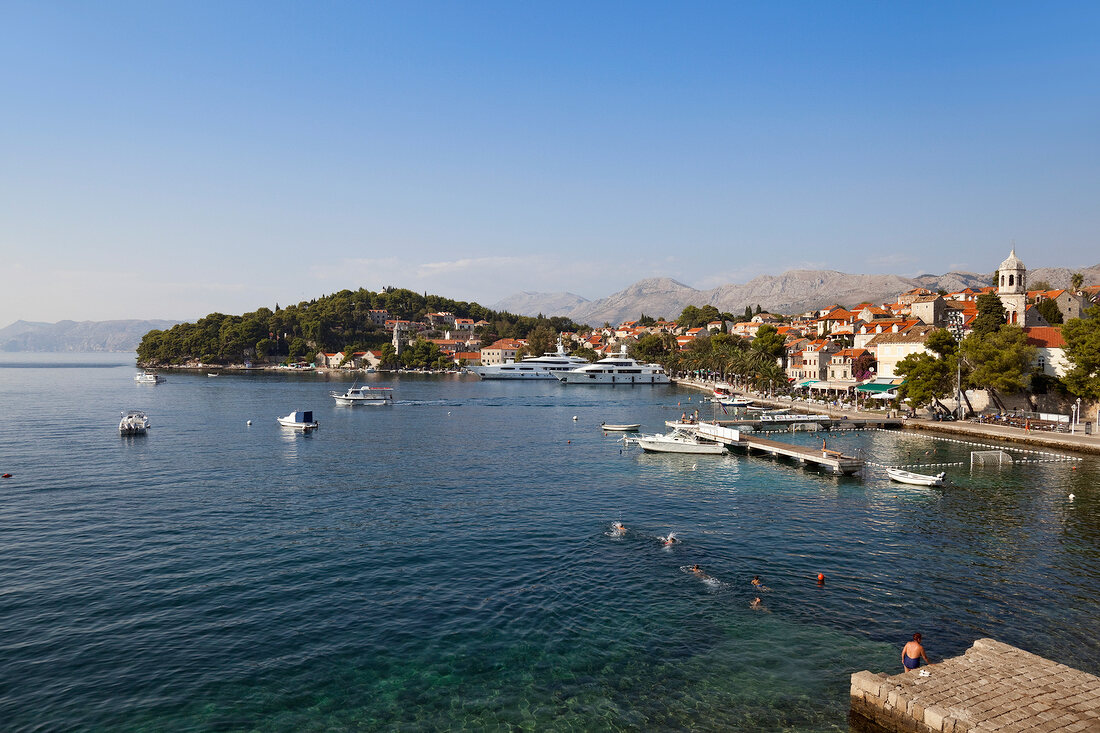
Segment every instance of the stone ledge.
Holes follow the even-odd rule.
[[[964,654],[922,669],[928,677],[911,672],[890,676],[865,670],[852,674],[850,692],[852,716],[869,721],[875,728],[893,733],[964,733],[986,731],[1009,733],[1032,731],[1100,731],[1100,678],[992,639],[978,639]]]

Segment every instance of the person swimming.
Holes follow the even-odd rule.
[[[766,591],[771,590],[763,585],[762,581],[758,575],[755,575],[751,581],[751,585],[757,589],[761,591]]]
[[[750,604],[750,608],[755,609],[759,609],[763,608],[762,599],[758,596],[752,600]]]
[[[667,537],[657,537],[662,542],[663,546],[668,547],[674,544],[679,542],[674,533],[670,532]]]
[[[611,526],[611,531],[613,535],[620,535],[625,533],[626,529],[624,525],[619,521],[614,521]]]

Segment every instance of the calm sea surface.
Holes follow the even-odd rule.
[[[316,375],[211,377],[170,373],[165,385],[136,385],[132,360],[114,355],[0,355],[0,470],[14,475],[0,482],[0,715],[3,730],[601,730],[718,729],[812,731],[847,730],[849,674],[862,669],[899,672],[900,647],[918,629],[933,658],[959,654],[977,637],[990,636],[1093,673],[1100,673],[1100,467],[1096,459],[983,469],[948,467],[949,487],[928,489],[891,484],[875,469],[862,478],[838,478],[761,457],[658,457],[625,450],[597,424],[641,421],[650,432],[697,403],[700,395],[670,387],[619,388],[477,381],[474,377],[370,377],[397,390],[394,407],[337,408],[327,391],[345,385]],[[864,451],[883,463],[968,461],[970,447],[921,436],[881,431],[830,434],[830,447]],[[294,409],[313,409],[322,427],[308,437],[283,431],[274,419]],[[154,425],[147,437],[119,438],[119,411],[144,408]],[[764,610],[750,610],[754,573],[765,581]],[[665,549],[657,538],[672,530],[683,542]],[[816,445],[821,438],[801,433],[779,439]],[[608,531],[617,519],[629,529],[619,538]],[[697,562],[711,580],[684,571]]]

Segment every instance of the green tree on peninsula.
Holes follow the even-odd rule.
[[[540,327],[554,332],[579,330],[579,325],[563,317],[536,318],[489,310],[478,304],[418,293],[405,289],[387,288],[380,292],[343,290],[336,293],[274,310],[264,307],[239,316],[212,313],[192,323],[182,323],[166,331],[154,330],[146,334],[138,348],[138,363],[147,366],[181,364],[194,361],[229,364],[251,361],[311,360],[318,351],[337,352],[350,345],[358,350],[377,350],[390,341],[391,335],[372,316],[371,311],[385,311],[394,319],[418,321],[431,312],[448,311],[460,317],[489,323],[481,330],[515,338],[524,338]]]

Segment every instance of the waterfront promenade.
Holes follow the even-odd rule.
[[[1021,428],[986,423],[962,422],[943,422],[917,418],[907,418],[902,421],[903,429],[932,431],[994,443],[1013,443],[1053,449],[1100,454],[1100,435],[1091,435],[1032,431]],[[768,397],[752,392],[742,392],[758,404],[796,409],[827,415],[834,418],[881,418],[888,413],[884,411],[870,411],[778,397]],[[709,381],[676,379],[675,384],[708,392],[713,391],[714,383]]]

